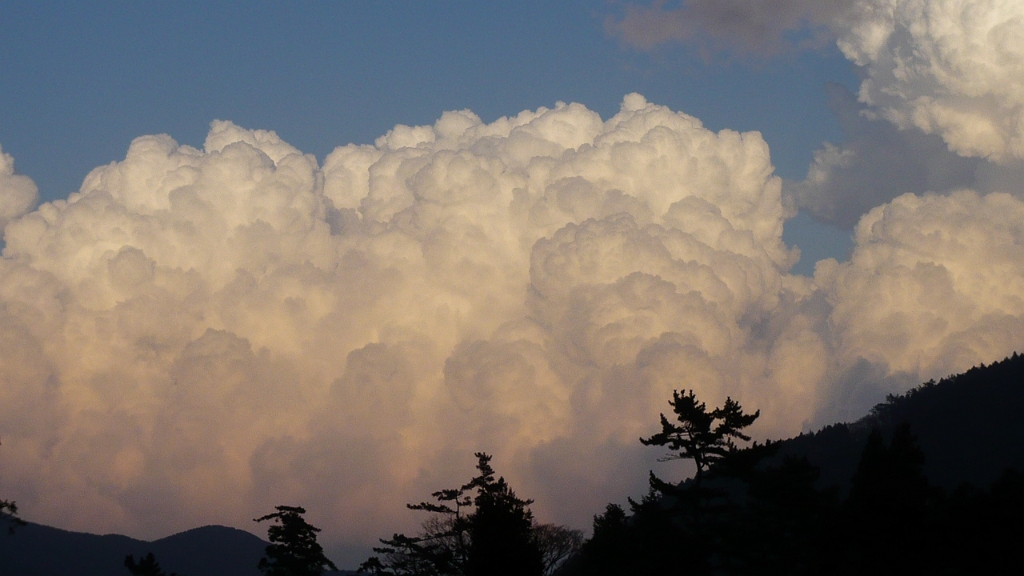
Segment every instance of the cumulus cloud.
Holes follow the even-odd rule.
[[[1024,172],[1024,3],[1007,0],[858,0],[847,2],[772,1],[712,2],[692,0],[669,6],[664,1],[646,5],[629,4],[621,20],[609,20],[609,30],[640,50],[675,41],[743,52],[770,53],[787,44],[786,39],[799,31],[831,35],[844,55],[858,67],[862,79],[856,103],[839,87],[830,87],[830,100],[849,138],[842,145],[827,144],[817,151],[804,182],[786,184],[786,197],[793,207],[806,208],[820,220],[849,228],[871,208],[905,193],[946,192],[966,187],[981,191],[1021,192],[1016,183]]]
[[[609,18],[608,29],[628,44],[643,50],[674,41],[756,53],[770,53],[787,44],[786,36],[809,31],[835,38],[842,53],[862,70],[859,99],[870,106],[869,113],[883,117],[901,129],[915,128],[927,134],[937,134],[953,152],[963,156],[984,158],[1000,164],[1024,160],[1024,4],[1013,0],[866,0],[817,2],[808,0],[729,0],[689,0],[669,9],[663,1],[647,5],[628,4],[622,19]]]
[[[859,97],[900,128],[915,127],[925,132],[939,134],[952,150],[962,155],[987,158],[999,163],[1024,158],[1024,4],[1010,0],[945,0],[930,2],[918,0],[876,0],[859,4],[858,15],[840,35],[838,45],[847,57],[865,70],[866,77],[861,86]]]
[[[835,384],[879,377],[891,387],[946,369],[988,360],[1020,343],[1017,284],[989,285],[1022,270],[1022,247],[1012,223],[1021,203],[1007,195],[904,196],[868,214],[858,229],[858,247],[850,263],[821,262],[814,280],[787,273],[798,255],[780,240],[786,212],[767,146],[758,133],[706,130],[697,119],[630,95],[607,121],[579,104],[560,104],[484,123],[470,111],[446,112],[433,126],[398,126],[371,145],[343,145],[319,163],[270,132],[214,121],[202,150],[178,144],[168,136],[144,136],[133,141],[124,160],[92,170],[78,192],[11,220],[0,268],[0,432],[5,440],[0,475],[29,518],[66,527],[157,536],[206,521],[248,526],[249,519],[282,502],[307,505],[328,541],[365,544],[417,521],[401,504],[466,480],[475,450],[494,452],[496,465],[535,505],[542,519],[585,526],[606,501],[642,491],[646,477],[632,472],[657,457],[635,440],[651,430],[673,389],[691,388],[713,405],[730,396],[762,412],[758,436],[792,435],[836,406]],[[991,272],[979,254],[996,259]]]
[[[1024,233],[1020,224],[1024,219],[1024,201],[1004,193],[981,195],[972,191],[960,191],[947,196],[907,194],[874,209],[861,220],[856,229],[856,247],[850,261],[840,265],[831,259],[818,263],[814,281],[823,288],[834,307],[829,318],[836,327],[842,353],[887,365],[890,370],[916,374],[926,378],[945,376],[975,358],[1000,358],[1020,347],[1024,316]]]

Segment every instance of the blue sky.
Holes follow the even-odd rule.
[[[842,142],[840,123],[828,107],[824,84],[837,83],[856,91],[856,69],[833,45],[767,57],[709,53],[676,44],[641,53],[606,32],[606,19],[621,17],[622,7],[610,2],[525,2],[498,5],[465,2],[360,4],[344,2],[270,2],[230,3],[110,2],[54,3],[6,2],[0,5],[0,146],[15,159],[17,170],[36,181],[43,201],[67,197],[93,167],[122,159],[133,137],[164,132],[184,144],[200,147],[213,119],[228,119],[244,127],[274,130],[287,142],[321,159],[338,145],[371,142],[397,124],[432,124],[443,111],[470,108],[485,121],[562,101],[582,103],[607,118],[616,112],[625,93],[639,92],[651,101],[697,117],[710,129],[759,130],[769,144],[778,175],[801,181],[815,151],[825,141]],[[809,275],[815,260],[830,255],[842,259],[849,247],[849,232],[818,224],[805,215],[787,224],[786,241],[800,245],[805,253],[796,270]]]

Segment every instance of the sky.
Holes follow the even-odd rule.
[[[25,518],[65,528],[155,538],[209,522],[258,531],[249,521],[279,504],[305,506],[339,565],[357,565],[378,537],[415,529],[417,517],[402,506],[470,478],[474,451],[485,450],[542,521],[585,528],[606,503],[644,492],[648,469],[682,477],[687,469],[662,463],[635,439],[650,434],[674,389],[691,388],[713,405],[729,396],[762,413],[754,435],[774,439],[859,416],[890,393],[1022,350],[1024,325],[1024,6],[1014,0],[691,0],[679,2],[386,3],[0,3],[0,218],[5,244],[0,273],[0,496],[16,500]]]

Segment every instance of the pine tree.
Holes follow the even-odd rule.
[[[136,563],[133,555],[127,555],[124,561],[124,565],[132,576],[179,576],[175,573],[168,575],[162,570],[153,553],[149,552],[145,557],[141,557],[138,563]]]
[[[679,424],[671,423],[664,414],[660,415],[662,431],[647,438],[641,438],[640,442],[645,445],[667,446],[672,452],[658,460],[693,459],[697,469],[694,482],[698,486],[705,470],[710,466],[735,450],[734,438],[746,441],[751,438],[740,431],[749,426],[759,417],[760,411],[750,414],[743,414],[740,404],[728,397],[724,405],[708,413],[705,402],[699,402],[692,391],[673,391],[673,398],[670,402]]]
[[[470,544],[465,573],[469,576],[517,576],[540,575],[543,571],[542,555],[531,535],[534,520],[529,506],[533,501],[519,499],[503,478],[494,479],[494,472],[489,463],[491,457],[483,453],[477,453],[479,475],[468,486],[478,490],[474,502],[476,510],[468,519]]]
[[[260,560],[258,567],[261,572],[267,576],[320,576],[327,568],[337,570],[336,566],[324,555],[322,547],[318,544],[316,535],[320,529],[308,524],[302,516],[306,511],[303,507],[275,506],[276,512],[253,520],[257,522],[273,520],[280,524],[268,527],[268,536],[271,544],[266,547],[265,557]]]
[[[395,535],[390,539],[380,539],[384,546],[373,549],[381,556],[370,558],[360,566],[360,571],[376,574],[410,576],[431,575],[499,576],[503,575],[540,576],[544,570],[543,556],[533,533],[534,526],[532,512],[528,509],[533,500],[520,500],[502,477],[495,479],[495,473],[490,464],[491,455],[476,452],[478,475],[460,488],[442,490],[431,494],[436,501],[407,505],[410,509],[428,512],[433,515],[423,524],[423,532],[417,536]]]
[[[7,525],[8,534],[13,534],[16,527],[26,525],[25,521],[18,517],[18,509],[15,502],[6,500],[0,499],[0,526]]]

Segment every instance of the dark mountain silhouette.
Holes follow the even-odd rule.
[[[120,535],[97,535],[63,530],[33,523],[19,527],[13,535],[0,534],[0,576],[127,576],[130,572],[123,566],[126,555],[131,554],[140,559],[152,551],[165,572],[188,576],[261,576],[257,566],[268,543],[248,532],[223,526],[207,526],[193,529],[151,542],[143,541]],[[327,574],[347,574],[347,571]]]
[[[639,501],[630,499],[629,512],[612,503],[594,519],[594,535],[562,569],[563,576],[709,574],[860,575],[1019,574],[1024,563],[1024,431],[1018,417],[1024,413],[1024,357],[1016,355],[936,382],[929,382],[903,395],[891,396],[856,423],[833,425],[814,433],[731,451],[707,469],[702,482],[695,478],[676,484],[660,480],[651,472],[649,493]]]
[[[820,471],[817,487],[838,486],[845,493],[872,429],[878,428],[888,442],[899,425],[906,423],[916,436],[925,458],[924,473],[932,485],[952,489],[965,482],[979,487],[991,485],[1007,467],[1024,471],[1024,428],[1019,420],[1024,413],[1024,355],[1014,354],[1002,361],[969,369],[965,373],[926,383],[902,395],[892,396],[874,408],[869,415],[851,424],[835,424],[816,432],[784,440],[771,463],[777,464],[787,457],[804,457]]]

